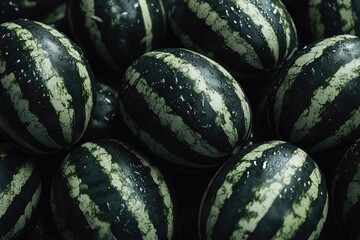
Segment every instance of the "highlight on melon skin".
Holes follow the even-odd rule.
[[[164,162],[173,167],[192,171],[205,170],[219,166],[238,148],[245,144],[249,136],[252,123],[252,115],[249,100],[239,84],[226,69],[216,62],[203,55],[184,48],[164,48],[146,53],[139,57],[126,71],[120,84],[119,91],[119,106],[121,115],[138,142],[156,156],[154,158]]]
[[[164,5],[163,0],[114,0],[79,0],[69,0],[67,7],[67,15],[70,28],[72,34],[89,58],[90,62],[105,62],[108,67],[115,71],[122,72],[138,57],[144,53],[162,47],[165,42],[166,34],[167,19],[166,12],[169,4]]]
[[[5,138],[14,143],[21,149],[31,153],[40,154],[51,154],[66,151],[81,138],[89,123],[95,103],[94,77],[89,65],[80,48],[66,36],[49,25],[26,19],[19,19],[13,21],[0,24],[0,132]]]
[[[50,195],[50,200],[52,216],[59,234],[65,239],[173,239],[177,220],[176,209],[176,203],[171,186],[160,170],[141,152],[136,148],[122,142],[112,139],[102,139],[84,143],[71,151],[63,161],[54,177]]]
[[[179,41],[181,47],[190,49],[205,55],[211,58],[225,66],[233,72],[248,78],[270,74],[279,69],[298,49],[298,40],[297,31],[293,19],[284,4],[279,0],[243,1],[223,0],[219,1],[211,0],[178,0],[170,13],[170,25],[172,30]]]
[[[219,169],[210,182],[202,198],[198,219],[199,239],[245,239],[318,239],[322,231],[327,218],[329,205],[327,186],[321,170],[310,156],[301,149],[287,142],[273,140],[271,141],[260,142],[239,151],[233,156]]]
[[[360,65],[360,38],[353,35],[338,35],[321,40],[310,45],[300,51],[289,60],[286,65],[278,74],[268,94],[267,103],[267,117],[269,125],[275,137],[300,147],[309,153],[318,154],[341,150],[348,147],[354,141],[360,137],[360,93],[359,89],[360,79],[359,69]]]

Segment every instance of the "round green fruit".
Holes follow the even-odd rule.
[[[176,220],[174,199],[167,181],[157,167],[152,164],[144,155],[134,148],[118,141],[109,139],[103,139],[91,142],[86,142],[69,153],[54,177],[51,192],[51,208],[53,217],[60,234],[66,239],[172,239]]]
[[[0,133],[26,151],[33,153],[54,153],[66,150],[79,140],[87,127],[92,114],[95,98],[95,93],[93,84],[94,78],[87,62],[80,49],[64,35],[48,25],[29,20],[21,19],[15,21],[2,23],[0,29]]]
[[[119,89],[119,104],[121,115],[131,131],[147,149],[173,166],[185,169],[193,170],[206,169],[218,166],[230,156],[238,148],[243,145],[248,138],[252,122],[252,115],[249,102],[240,85],[222,66],[201,54],[183,48],[167,48],[146,53],[140,57],[126,70]]]

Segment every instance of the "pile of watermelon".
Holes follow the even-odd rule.
[[[358,225],[360,218],[360,6],[356,1],[314,0],[61,0],[13,0],[0,2],[0,239],[278,239],[356,239],[360,237]]]

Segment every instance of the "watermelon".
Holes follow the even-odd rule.
[[[87,61],[79,47],[63,34],[48,25],[35,21],[23,19],[19,19],[14,21],[2,23],[0,27],[0,133],[21,148],[29,152],[39,154],[47,154],[60,152],[68,149],[81,138],[87,127],[91,117],[95,103],[94,77]]]
[[[239,83],[219,64],[201,54],[182,48],[166,48],[145,53],[137,59],[126,71],[119,87],[119,105],[121,115],[129,128],[141,145],[161,159],[173,167],[189,170],[204,170],[218,166],[230,156],[237,149],[245,143],[249,136],[252,122],[252,116],[249,102]]]
[[[88,55],[91,62],[105,62],[111,69],[122,72],[138,57],[145,52],[161,47],[165,40],[166,24],[167,19],[165,9],[162,0],[95,0],[79,0],[81,1],[70,0],[68,3],[68,11],[67,15],[71,31],[77,42]]]
[[[127,144],[111,139],[102,139],[84,143],[71,151],[63,161],[53,180],[50,202],[53,218],[59,232],[64,239],[172,239],[176,222],[176,205],[171,186],[162,173],[145,155],[135,148]]]
[[[170,23],[174,33],[180,40],[181,46],[198,52],[214,59],[233,72],[247,77],[257,75],[265,75],[278,69],[297,49],[298,44],[297,33],[294,23],[288,11],[281,1],[277,0],[245,0],[241,1],[229,0],[186,0],[182,1],[178,1],[171,14]]]
[[[33,157],[26,153],[20,151],[12,145],[7,143],[2,143],[0,146],[0,239],[13,239],[24,235],[26,227],[30,224],[35,211],[38,207],[38,205],[42,188],[42,183],[39,171]]]
[[[268,95],[267,104],[267,116],[269,125],[277,139],[281,139],[300,147],[310,153],[316,154],[343,149],[360,137],[360,92],[358,86],[360,82],[360,39],[352,35],[338,35],[314,43],[303,49],[294,56],[279,73],[275,79]]]
[[[309,0],[306,6],[306,8],[302,9],[307,17],[305,23],[308,23],[309,29],[311,33],[313,40],[317,40],[342,34],[348,34],[360,36],[360,5],[358,1],[354,0]]]
[[[272,140],[257,143],[241,150],[229,159],[216,173],[209,184],[203,196],[198,220],[199,235],[200,239],[317,239],[320,235],[328,214],[328,195],[326,183],[321,171],[313,159],[301,149],[287,142]]]

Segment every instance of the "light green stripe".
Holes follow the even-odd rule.
[[[291,131],[290,140],[292,142],[296,142],[308,135],[308,134],[312,129],[314,127],[321,122],[328,119],[323,119],[321,115],[327,110],[326,106],[334,101],[334,100],[340,93],[348,83],[359,77],[360,59],[355,59],[350,62],[346,64],[341,66],[338,71],[329,78],[324,80],[324,84],[314,91],[312,96],[310,105],[304,110],[295,123]]]
[[[274,66],[276,66],[279,59],[279,42],[276,34],[273,29],[272,25],[268,22],[264,16],[264,13],[261,12],[256,5],[254,5],[251,1],[237,0],[233,0],[243,13],[250,17],[252,23],[256,26],[255,29],[259,29],[261,33],[260,35],[267,41],[267,45],[272,53],[272,57],[274,58]]]
[[[253,232],[258,224],[261,220],[268,212],[273,203],[283,189],[285,187],[290,184],[296,171],[303,166],[304,163],[307,156],[305,152],[300,149],[296,149],[292,154],[286,165],[270,179],[266,180],[261,186],[256,186],[256,189],[260,189],[253,192],[254,196],[253,201],[246,205],[245,209],[249,218],[241,218],[236,225],[231,237],[230,238],[231,240],[242,239],[246,239],[249,235],[249,233]]]
[[[105,24],[100,17],[96,16],[95,11],[95,5],[94,0],[84,0],[80,1],[80,6],[81,10],[85,15],[84,28],[87,29],[90,37],[89,41],[90,40],[94,45],[96,50],[102,58],[104,58],[107,63],[111,65],[112,68],[118,69],[118,67],[115,62],[110,53],[106,47],[102,38],[101,33],[99,29],[97,24],[99,23],[101,24]],[[77,34],[77,28],[72,24],[71,23],[73,21],[69,21],[70,23],[70,26],[76,38]],[[78,16],[73,16],[74,19]],[[82,42],[79,40],[78,38],[78,42]]]
[[[174,212],[174,208],[173,204],[168,187],[161,173],[157,167],[151,165],[149,161],[132,149],[127,147],[128,146],[121,144],[125,147],[138,158],[145,167],[147,167],[153,180],[158,188],[164,204],[166,208],[167,227],[168,232],[167,233],[168,239],[172,239],[173,234]]]
[[[294,83],[296,79],[303,71],[303,69],[310,65],[314,62],[319,58],[323,57],[324,52],[328,48],[337,44],[337,42],[345,40],[351,38],[356,38],[356,36],[346,35],[342,35],[326,39],[313,46],[308,52],[304,53],[296,59],[293,65],[289,69],[286,74],[285,79],[279,87],[276,93],[274,107],[274,116],[275,130],[278,136],[280,135],[279,132],[280,117],[281,117],[284,100],[284,95],[290,90]]]
[[[68,54],[75,60],[75,64],[78,70],[79,75],[81,79],[83,79],[82,85],[83,89],[83,93],[82,95],[85,99],[85,107],[84,111],[85,115],[84,125],[84,129],[86,129],[90,120],[91,114],[93,107],[94,103],[93,98],[93,87],[92,80],[90,74],[91,74],[85,64],[86,59],[77,51],[74,44],[64,35],[55,29],[45,24],[38,22],[37,23],[41,26],[49,31],[52,35],[56,37],[66,49]]]
[[[12,229],[11,229],[4,235],[0,238],[5,240],[7,239],[11,239],[16,236],[20,231],[24,229],[25,225],[31,217],[33,213],[33,211],[37,206],[40,198],[41,190],[41,184],[39,184],[30,201],[26,206],[24,210],[24,212],[19,218]]]
[[[13,201],[15,197],[19,195],[23,187],[26,183],[30,177],[34,169],[33,165],[28,162],[24,162],[14,175],[10,183],[6,185],[5,191],[4,191],[0,193],[0,202],[1,200],[0,209],[0,218],[4,215],[9,207]]]
[[[285,36],[286,46],[286,50],[284,56],[288,59],[297,51],[297,47],[296,47],[292,49],[290,47],[291,41],[294,40],[293,33],[294,30],[295,36],[297,36],[297,29],[294,22],[291,17],[289,18],[288,12],[286,6],[281,2],[283,1],[279,1],[279,5],[275,5],[275,9],[279,14],[282,19],[285,19],[280,23],[283,25],[283,29]],[[291,52],[288,51],[291,50]]]
[[[88,150],[94,157],[100,165],[103,171],[109,178],[112,187],[116,189],[126,204],[126,206],[133,216],[138,224],[138,227],[141,233],[143,239],[156,239],[158,238],[156,229],[153,224],[150,218],[149,214],[149,210],[146,204],[143,200],[141,196],[134,190],[132,181],[128,177],[124,175],[124,171],[122,170],[120,165],[113,162],[112,157],[107,151],[98,145],[89,142],[82,145],[82,147]]]
[[[266,143],[260,145],[244,156],[242,158],[233,168],[234,169],[227,174],[222,184],[219,188],[217,192],[213,203],[208,215],[206,226],[206,234],[209,240],[211,239],[212,233],[218,217],[221,210],[226,201],[231,197],[233,193],[232,188],[234,183],[238,182],[239,180],[248,169],[253,166],[254,162],[255,161],[263,156],[264,152],[270,149],[275,147],[283,142],[277,141]],[[203,205],[203,202],[200,204]]]
[[[140,6],[141,11],[145,29],[145,35],[141,41],[143,43],[145,43],[146,47],[146,52],[152,50],[153,33],[152,32],[152,19],[149,11],[149,7],[146,0],[138,0],[138,2]]]
[[[125,111],[123,105],[121,101],[119,101],[119,108],[124,120],[129,128],[133,134],[139,138],[150,150],[156,153],[163,158],[174,164],[193,168],[202,168],[213,167],[219,164],[215,164],[213,165],[207,164],[199,164],[193,163],[192,164],[191,159],[184,159],[173,154],[164,146],[159,142],[150,136],[150,134],[142,129],[141,129],[135,124],[131,118]]]
[[[334,134],[330,135],[329,137],[317,144],[313,147],[308,149],[309,152],[318,152],[329,148],[334,146],[339,143],[340,143],[355,130],[359,128],[360,124],[360,107],[351,112],[350,117],[347,121],[336,130]]]
[[[41,74],[44,80],[45,85],[50,96],[48,96],[52,106],[53,106],[62,128],[63,135],[65,139],[68,143],[72,143],[72,130],[71,123],[73,122],[74,110],[72,107],[72,98],[66,90],[64,83],[64,79],[55,71],[50,60],[47,52],[42,49],[41,43],[35,40],[34,36],[30,32],[18,25],[13,24],[9,24],[7,29],[13,30],[18,37],[23,40],[24,44],[24,48],[28,50],[32,59],[35,63],[37,69],[42,69]]]
[[[5,92],[9,93],[8,95],[10,99],[12,105],[21,122],[23,123],[27,130],[29,134],[33,136],[36,140],[48,147],[55,149],[60,149],[63,147],[55,141],[48,133],[46,128],[40,120],[38,116],[30,111],[30,104],[28,99],[24,98],[22,91],[20,87],[14,74],[10,73],[2,78],[0,82]],[[5,129],[3,125],[2,129],[13,139],[20,139],[17,132],[10,127]],[[24,140],[20,140],[20,142],[24,143]],[[5,121],[7,120],[2,118],[1,120]],[[29,144],[24,145],[29,147]],[[29,148],[34,150],[34,147]]]
[[[226,69],[221,65],[209,58],[205,59],[213,66],[217,69],[225,76],[225,80],[231,87],[235,92],[236,93],[236,97],[238,98],[241,105],[241,110],[243,111],[244,115],[243,114],[245,130],[249,130],[251,126],[251,108],[248,102],[247,97],[242,89],[240,85]],[[234,146],[238,140],[238,136],[233,134],[232,131],[225,131],[228,135],[229,142]],[[201,54],[191,51],[196,55],[202,57]]]
[[[64,2],[59,5],[53,10],[49,12],[44,16],[39,19],[39,21],[50,25],[62,20],[62,19],[66,19],[66,12],[67,4]]]
[[[29,0],[22,0],[20,4],[18,5],[21,6],[23,9],[24,7],[29,8],[34,8],[36,7],[38,3],[37,1]]]
[[[350,0],[336,0],[336,2],[339,8],[339,12],[341,20],[342,26],[342,32],[345,33],[355,35],[355,22],[357,21],[357,17],[356,13],[353,13],[352,1]]]
[[[167,104],[164,98],[158,95],[145,80],[141,76],[133,67],[129,67],[125,74],[125,79],[129,80],[129,85],[133,85],[136,84],[136,90],[145,97],[142,98],[146,101],[149,108],[155,115],[159,116],[158,118],[162,126],[167,128],[176,134],[176,139],[187,144],[191,149],[206,156],[217,157],[225,156],[229,153],[224,153],[215,148],[205,141],[203,137],[199,133],[192,130],[183,120],[180,115],[175,115],[172,110]],[[217,105],[222,103],[216,102]]]
[[[161,13],[163,17],[163,32],[165,33],[167,30],[167,25],[169,21],[167,20],[168,18],[167,19],[168,14],[165,9],[164,2],[163,0],[158,0],[158,3],[160,7],[160,10],[159,10]]]
[[[327,221],[328,212],[329,208],[329,204],[328,195],[327,193],[322,193],[325,194],[326,194],[326,200],[324,208],[322,213],[322,217],[318,223],[315,230],[312,233],[309,237],[308,239],[310,240],[314,240],[319,239],[320,234],[321,234],[326,221]]]
[[[320,5],[322,4],[322,0],[310,0],[308,4],[308,10],[310,22],[312,33],[315,39],[319,39],[323,37],[325,34],[325,26],[323,22],[322,21],[322,15],[320,9]]]
[[[38,149],[24,140],[24,138],[17,133],[16,129],[15,129],[8,124],[9,120],[10,119],[5,119],[4,117],[0,115],[0,121],[1,129],[13,140],[21,146],[35,153],[49,153],[45,151],[42,151]]]
[[[62,169],[64,179],[66,179],[69,190],[69,194],[71,198],[78,202],[79,209],[82,213],[86,220],[90,228],[98,233],[99,239],[116,239],[116,237],[111,231],[111,227],[110,223],[102,221],[99,217],[101,215],[101,211],[94,201],[90,198],[88,194],[81,192],[86,192],[88,186],[82,182],[82,181],[76,174],[76,169],[74,165],[67,158],[64,162]]]
[[[237,129],[234,125],[232,121],[232,117],[227,107],[224,98],[227,97],[222,95],[217,91],[209,88],[210,84],[208,79],[202,75],[198,68],[187,61],[174,55],[170,53],[153,51],[148,53],[147,56],[153,57],[160,60],[166,64],[170,67],[174,69],[192,82],[194,86],[193,89],[197,94],[202,94],[207,98],[208,102],[212,109],[216,114],[215,124],[221,127],[223,131],[226,135],[231,146],[235,146],[238,141],[238,134]],[[216,153],[216,151],[212,154],[217,154],[224,157],[227,153]],[[239,95],[240,99],[244,102],[241,98],[244,95]],[[202,138],[199,134],[199,142]],[[214,63],[212,60],[210,63]],[[223,74],[225,71],[223,68]],[[205,152],[209,152],[207,149]],[[246,111],[246,107],[244,110]]]
[[[305,221],[309,220],[308,218],[308,214],[311,210],[312,204],[313,202],[317,201],[319,193],[319,187],[322,181],[320,172],[319,172],[318,168],[315,168],[310,175],[310,188],[305,192],[301,196],[292,206],[292,208],[284,217],[283,223],[281,227],[280,227],[278,231],[272,239],[280,240],[287,239],[292,239],[297,232],[297,231]]]
[[[214,32],[224,39],[225,44],[232,50],[240,55],[245,61],[247,63],[255,68],[265,70],[264,66],[262,65],[258,55],[254,49],[239,33],[232,30],[227,21],[220,16],[208,3],[198,0],[193,0],[191,1],[186,1],[190,10],[196,14],[198,18],[204,20],[207,25],[211,27]]]
[[[63,83],[63,79],[54,69],[52,65],[47,52],[43,50],[41,45],[33,36],[29,31],[14,23],[4,23],[4,26],[20,39],[21,39],[24,45],[24,49],[28,51],[35,65],[36,69],[42,69],[41,74],[48,92],[49,92],[49,99],[59,119],[60,125],[61,125],[64,137],[69,143],[72,138],[72,128],[68,126],[72,121],[74,111],[72,107],[72,97],[64,90],[66,89]],[[25,123],[30,134],[31,134],[42,143],[55,149],[62,148],[60,144],[56,143],[48,134],[45,126],[40,122],[38,117],[29,111],[29,103],[27,99],[22,98],[21,90],[14,76],[9,73],[2,81],[3,87],[14,93],[10,96],[20,119]]]

